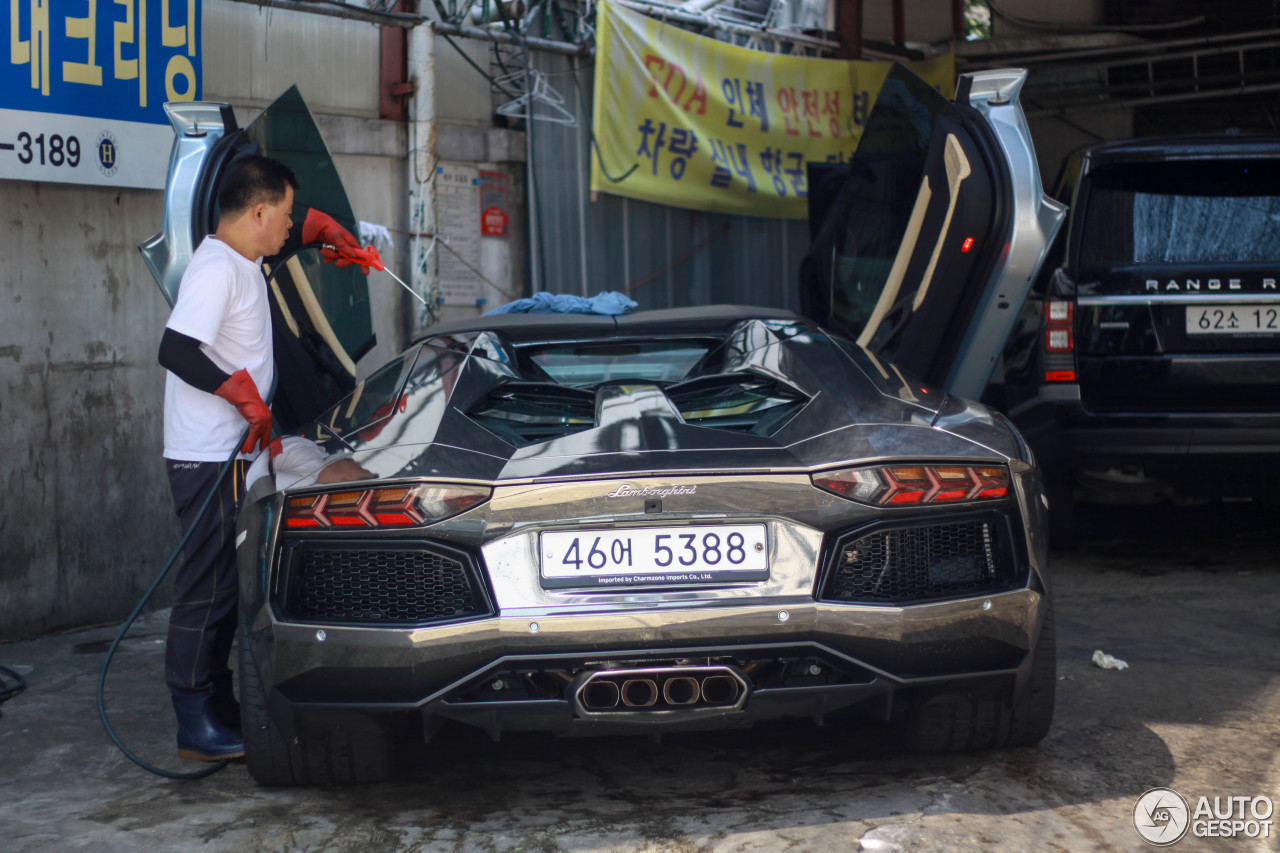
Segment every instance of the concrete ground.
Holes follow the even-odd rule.
[[[0,849],[7,851],[228,850],[720,853],[882,850],[1108,851],[1149,849],[1132,825],[1135,802],[1150,787],[1173,787],[1195,808],[1200,797],[1261,796],[1280,801],[1280,526],[1274,506],[1227,505],[1195,508],[1084,508],[1076,544],[1053,561],[1059,628],[1059,680],[1055,727],[1038,748],[930,758],[901,755],[881,727],[832,719],[821,729],[799,720],[738,732],[670,737],[655,745],[643,739],[567,740],[511,734],[496,744],[471,729],[448,730],[429,746],[421,768],[394,783],[347,789],[269,789],[257,787],[240,763],[200,782],[171,782],[138,770],[107,740],[93,708],[97,674],[115,628],[90,629],[0,646],[0,662],[22,672],[31,686],[0,709]],[[120,733],[144,758],[178,770],[195,767],[173,754],[173,728],[162,684],[163,613],[138,624],[117,656],[107,687],[108,705]],[[1268,839],[1185,837],[1174,850],[1280,850],[1273,831]],[[1128,661],[1126,671],[1103,670],[1089,663],[1095,649]]]

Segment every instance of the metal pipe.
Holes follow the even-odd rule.
[[[649,707],[656,703],[659,693],[657,685],[653,679],[643,678],[624,680],[621,689],[621,695],[622,703],[628,707]]]
[[[1055,53],[1044,53],[1033,55],[1017,55],[1015,59],[1010,59],[1010,54],[992,54],[981,58],[981,62],[1000,65],[1013,63],[1019,66],[1038,66],[1071,59],[1116,55],[1158,53],[1166,49],[1199,45],[1204,46],[1223,43],[1244,42],[1239,48],[1247,49],[1253,46],[1250,41],[1280,34],[1280,29],[1252,31],[1245,35],[1238,33],[1224,35],[1100,47]],[[967,64],[977,64],[979,57],[957,57]],[[1134,58],[1133,62],[1146,61]],[[1120,64],[1116,62],[1098,64]]]
[[[1210,91],[1199,91],[1180,94],[1104,102],[1089,105],[1083,104],[1051,109],[1028,110],[1025,114],[1027,118],[1034,118],[1064,115],[1068,113],[1084,113],[1126,108],[1161,103],[1171,103],[1235,95],[1280,91],[1280,83],[1267,85],[1245,86],[1235,89],[1226,89]]]
[[[704,12],[724,2],[724,0],[685,0],[685,2],[679,4],[677,8],[683,11],[695,12],[700,11]]]
[[[426,22],[431,19],[417,14],[376,11],[355,5],[334,0],[321,0],[321,2],[303,2],[303,0],[233,0],[237,2],[273,9],[281,9],[337,18],[360,21],[383,26],[391,26],[409,29]]]
[[[587,683],[581,690],[581,700],[584,707],[590,710],[604,710],[613,708],[617,706],[621,695],[618,685],[612,681],[602,680],[594,680]]]
[[[730,676],[710,676],[702,680],[701,688],[702,696],[705,702],[710,705],[721,705],[732,704],[738,698],[739,685],[736,679]]]
[[[678,6],[647,0],[613,0],[618,5],[632,9],[661,20],[670,20],[723,30],[743,35],[807,45],[824,50],[835,52],[839,50],[840,44],[794,32],[730,21],[708,15],[692,14],[681,10]]]
[[[585,44],[581,45],[530,36],[521,37],[501,28],[484,28],[460,25],[447,22],[435,22],[435,28],[437,32],[515,45],[520,45],[522,41],[531,49],[536,48],[546,51],[572,55],[588,56],[595,52],[593,48]]]
[[[697,679],[687,676],[676,676],[666,679],[663,685],[662,692],[664,701],[670,705],[688,705],[697,703],[700,697],[700,687]]]

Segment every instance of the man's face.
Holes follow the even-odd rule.
[[[285,193],[280,202],[274,205],[264,204],[261,214],[261,248],[263,257],[277,254],[283,246],[293,224],[291,213],[294,200],[294,189],[286,185]]]

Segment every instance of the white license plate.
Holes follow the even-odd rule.
[[[1186,334],[1191,335],[1269,334],[1280,334],[1280,305],[1270,304],[1200,305],[1186,306]]]
[[[764,580],[768,579],[768,551],[765,524],[708,525],[600,530],[550,531],[540,535],[541,574],[543,587],[675,585]]]

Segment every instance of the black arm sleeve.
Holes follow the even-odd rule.
[[[196,339],[166,328],[161,340],[158,358],[160,365],[191,386],[208,393],[213,393],[231,377],[218,368],[200,348],[200,342]]]

